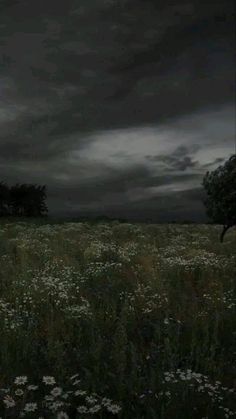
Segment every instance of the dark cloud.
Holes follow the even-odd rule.
[[[218,166],[223,163],[224,163],[225,159],[220,157],[215,159],[211,162],[207,163],[202,166],[208,168],[210,169],[213,166],[218,165]]]
[[[104,210],[148,213],[158,207],[160,214],[171,201],[178,217],[181,212],[174,204],[181,192],[185,196],[178,202],[194,210],[197,199],[189,192],[195,190],[205,169],[214,167],[229,155],[232,142],[233,121],[232,114],[235,87],[234,62],[235,37],[233,1],[183,0],[177,4],[169,0],[118,0],[40,0],[1,0],[0,8],[0,177],[11,182],[25,180],[49,184],[51,208],[55,210],[60,204],[63,211],[76,211],[83,207],[95,211],[100,206]],[[165,186],[167,191],[164,200],[163,193]],[[147,131],[151,126],[155,134]],[[71,191],[67,202],[67,192]]]
[[[1,44],[3,62],[8,62],[6,73],[15,80],[17,93],[29,102],[34,94],[41,100],[46,97],[49,104],[61,103],[62,112],[68,110],[71,116],[69,125],[79,131],[80,125],[95,128],[113,128],[151,122],[156,123],[162,118],[171,117],[197,108],[227,101],[233,99],[232,87],[234,83],[233,46],[234,23],[232,15],[232,2],[182,2],[178,8],[171,2],[144,2],[139,0],[123,2],[108,2],[102,1],[88,2],[62,1],[39,2],[34,1],[13,2],[11,7],[7,7],[1,19],[6,25],[2,30],[3,34]],[[56,110],[55,118],[67,135],[62,119],[68,121],[68,111],[64,117]],[[80,121],[72,115],[79,112],[83,114]],[[110,98],[118,95],[120,99],[114,102]],[[121,99],[121,89],[124,93]]]
[[[176,148],[172,153],[165,155],[157,154],[159,155],[151,155],[146,156],[147,159],[153,162],[158,162],[163,163],[167,166],[169,171],[171,172],[173,170],[185,171],[186,169],[193,168],[198,166],[198,161],[193,161],[192,157],[188,155],[189,151],[187,147],[182,145]],[[195,150],[199,150],[198,146]]]

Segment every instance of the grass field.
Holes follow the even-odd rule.
[[[235,417],[236,407],[235,387],[236,381],[236,238],[233,230],[228,233],[223,244],[219,243],[220,226],[202,225],[175,225],[129,224],[116,222],[95,224],[83,223],[46,224],[0,221],[0,418],[93,418],[162,419],[215,419]]]

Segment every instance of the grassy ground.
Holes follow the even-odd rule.
[[[207,225],[147,225],[110,223],[106,224],[70,223],[52,224],[0,221],[0,417],[53,418],[107,418],[114,417],[131,419],[215,419],[235,417],[236,351],[236,313],[235,254],[236,245],[235,230],[228,233],[223,244],[219,243],[220,227]]]

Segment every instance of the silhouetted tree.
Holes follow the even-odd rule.
[[[203,184],[207,194],[207,198],[204,203],[205,203],[207,211],[207,215],[211,218],[213,222],[218,223],[223,225],[223,229],[220,237],[220,241],[223,242],[224,236],[228,229],[236,224],[236,154],[234,154],[224,163],[226,164],[220,166],[215,170],[211,172],[208,171],[204,177]]]
[[[27,210],[29,211],[30,215],[37,216],[43,216],[47,214],[48,210],[46,203],[46,196],[47,198],[46,191],[46,185],[41,186],[39,185],[31,185],[31,187],[30,191],[32,191],[33,202],[33,206],[32,204],[32,200],[31,203],[28,205]]]
[[[11,210],[11,214],[15,216],[19,216],[23,215],[24,209],[24,196],[23,198],[24,192],[23,194],[24,189],[23,185],[17,184],[10,188],[10,203],[9,203]]]
[[[47,207],[45,202],[46,198],[46,186],[35,185],[29,184],[17,184],[12,186],[10,190],[10,206],[12,215],[17,216],[24,216],[28,217],[33,216],[41,216],[46,215],[47,211]]]
[[[0,183],[0,216],[4,216],[8,215],[9,211],[9,194],[10,196],[9,188],[5,183],[1,182]]]

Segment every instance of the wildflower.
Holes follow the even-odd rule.
[[[24,393],[25,392],[21,389],[17,389],[15,392],[16,395],[18,396],[22,396]]]
[[[107,398],[103,398],[102,400],[102,404],[105,406],[110,405],[112,401],[111,399]]]
[[[64,399],[68,399],[69,395],[68,392],[66,393],[64,393],[61,397]]]
[[[33,391],[38,389],[38,386],[36,385],[30,385],[26,388],[29,390],[32,390]]]
[[[51,404],[51,409],[54,410],[58,410],[58,408],[61,408],[64,404],[64,402],[60,401],[56,401]]]
[[[87,407],[85,406],[81,406],[77,407],[78,414],[79,413],[87,413],[88,411]]]
[[[81,380],[77,380],[73,382],[73,385],[78,385],[79,384]]]
[[[70,380],[74,381],[73,380],[79,376],[79,374],[76,374],[72,376],[71,375]]]
[[[87,396],[86,399],[86,400],[89,404],[93,404],[97,402],[97,399],[91,396]]]
[[[16,376],[14,383],[17,385],[22,385],[26,384],[26,383],[28,380],[27,376],[18,376],[17,378]]]
[[[35,412],[33,411],[37,410],[37,403],[26,403],[24,409],[26,412]]]
[[[3,400],[4,405],[5,403],[6,408],[14,407],[16,403],[15,402],[13,398],[11,396],[7,395]]]
[[[53,401],[54,399],[54,397],[50,395],[46,395],[44,398],[45,400],[49,402],[49,401]]]
[[[56,382],[54,377],[50,376],[43,376],[43,382],[47,385],[54,385]]]
[[[87,392],[83,390],[77,390],[74,392],[75,396],[82,396],[86,395]]]
[[[93,414],[93,413],[97,413],[101,408],[101,406],[97,404],[98,405],[95,405],[89,409],[89,412]]]
[[[62,389],[59,387],[55,387],[55,388],[51,390],[51,395],[55,397],[56,397],[62,394]]]
[[[119,413],[119,412],[121,409],[121,407],[115,404],[111,405],[107,405],[107,410],[113,414],[115,414]]]
[[[60,411],[62,412],[58,412],[57,417],[57,419],[69,419],[69,417],[66,412]]]
[[[1,388],[0,391],[3,393],[9,393],[10,391],[10,389],[9,388],[3,389],[5,388]]]

